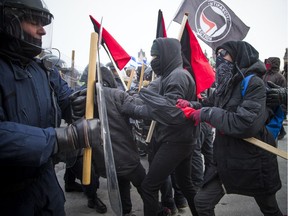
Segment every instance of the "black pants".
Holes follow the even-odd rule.
[[[122,207],[123,214],[127,214],[131,212],[132,208],[131,196],[130,191],[131,188],[130,181],[137,190],[141,197],[142,197],[142,193],[141,184],[145,177],[146,173],[145,169],[140,162],[138,166],[130,173],[124,176],[118,176],[117,178],[119,187],[119,191],[121,199]]]
[[[76,178],[82,181],[83,167],[83,157],[81,156],[77,158],[75,163],[72,167],[66,168],[66,171],[64,177],[64,181],[67,182],[74,182]],[[88,185],[82,185],[85,195],[90,199],[94,199],[95,197],[100,184],[99,181],[99,176],[96,172],[94,168],[93,164],[91,164],[91,177],[90,184]]]
[[[225,194],[223,189],[222,184],[218,176],[218,174],[214,179],[210,181],[202,187],[195,197],[195,205],[199,216],[214,216],[215,214],[214,209],[215,207],[224,195]],[[265,216],[283,216],[279,209],[276,199],[275,194],[271,194],[267,195],[255,196],[254,198],[259,206],[261,211],[264,215]]]
[[[202,122],[201,125],[201,130],[200,135],[197,141],[197,143],[194,149],[192,161],[192,177],[193,185],[196,187],[200,188],[202,185],[204,178],[204,170],[206,170],[208,166],[212,165],[213,157],[213,139],[214,134],[211,126],[204,122]],[[203,167],[203,164],[202,153],[204,157],[204,163],[205,167]]]
[[[142,184],[143,193],[144,209],[144,216],[157,216],[158,208],[158,194],[161,187],[163,183],[171,173],[175,170],[175,175],[182,192],[186,198],[188,202],[190,208],[194,216],[198,215],[197,214],[194,205],[194,197],[196,193],[194,189],[192,184],[191,173],[191,162],[194,144],[195,143],[175,143],[168,142],[164,143],[152,143],[157,148],[154,148],[155,153],[152,161],[150,165],[149,170]]]

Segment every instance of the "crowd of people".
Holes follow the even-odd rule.
[[[195,80],[192,74],[183,68],[183,59],[180,42],[173,38],[158,38],[153,41],[150,52],[152,59],[145,75],[147,81],[145,87],[139,88],[140,70],[135,74],[137,78],[132,89],[128,90],[112,62],[99,67],[103,78],[102,83],[106,104],[108,121],[122,208],[121,216],[134,216],[131,195],[131,184],[136,188],[143,202],[144,216],[159,216],[172,215],[182,208],[189,207],[193,216],[208,216],[215,215],[215,207],[225,194],[239,194],[253,197],[263,215],[283,216],[278,205],[276,194],[282,186],[279,174],[277,155],[250,144],[244,138],[254,137],[277,148],[277,141],[287,135],[282,123],[287,113],[287,48],[284,58],[284,73],[280,69],[280,57],[269,57],[262,62],[259,58],[259,53],[252,45],[244,41],[228,41],[216,48],[215,84],[203,93],[201,99],[197,98]],[[103,144],[101,139],[100,120],[96,89],[94,96],[94,115],[92,119],[85,119],[88,65],[80,80],[85,84],[76,88],[69,86],[53,63],[47,66],[47,59],[38,58],[43,51],[43,40],[50,40],[49,28],[54,18],[42,0],[1,0],[0,5],[1,16],[0,31],[0,164],[2,176],[0,182],[3,187],[0,191],[0,215],[10,216],[31,215],[65,215],[65,196],[55,173],[55,164],[62,162],[67,163],[64,178],[66,192],[84,192],[87,197],[87,207],[95,209],[99,214],[107,212],[107,206],[97,195],[97,190],[101,188],[99,177],[110,178],[106,174]],[[83,166],[83,148],[92,147],[91,183],[87,185],[76,183],[76,179],[82,180]],[[282,116],[276,136],[267,126],[276,113],[279,106]],[[154,130],[149,144],[145,143],[149,126],[152,121],[156,122]],[[145,169],[139,158],[148,155],[149,169]],[[249,81],[244,84],[245,77],[249,77]],[[66,122],[65,126],[61,125],[62,119]],[[140,123],[145,130],[139,130]]]

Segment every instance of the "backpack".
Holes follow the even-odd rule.
[[[280,105],[277,106],[277,107],[273,109],[273,115],[271,119],[266,123],[266,127],[268,130],[273,136],[275,140],[276,140],[280,132],[284,118],[284,113]],[[242,80],[241,87],[241,93],[242,97],[244,96],[248,85],[251,78],[255,74],[250,74],[252,75],[249,75]]]

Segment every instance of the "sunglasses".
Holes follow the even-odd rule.
[[[227,50],[223,49],[217,52],[217,56],[225,57],[225,56],[229,54]]]

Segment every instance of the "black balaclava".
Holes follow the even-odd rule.
[[[161,73],[160,57],[158,56],[160,55],[159,48],[156,42],[156,40],[154,40],[151,48],[151,53],[150,51],[151,56],[155,57],[154,58],[151,62],[151,67],[154,72],[156,75],[160,75]]]
[[[151,61],[151,66],[155,74],[159,75],[163,77],[167,76],[169,74],[175,69],[178,67],[182,67],[183,69],[183,62],[181,54],[181,46],[180,41],[174,38],[158,38],[153,41],[153,43],[151,49],[151,56],[156,56],[156,58]]]
[[[219,49],[223,49],[227,51],[230,55],[232,59],[232,63],[229,62],[222,57],[217,57],[216,64],[220,67],[216,68],[216,93],[220,94],[227,91],[234,81],[243,79],[244,75],[242,71],[244,71],[248,68],[259,60],[259,54],[257,50],[252,46],[248,43],[243,41],[228,41],[216,48],[216,56]],[[218,80],[218,90],[217,87],[217,78]],[[221,79],[221,84],[220,82]]]

